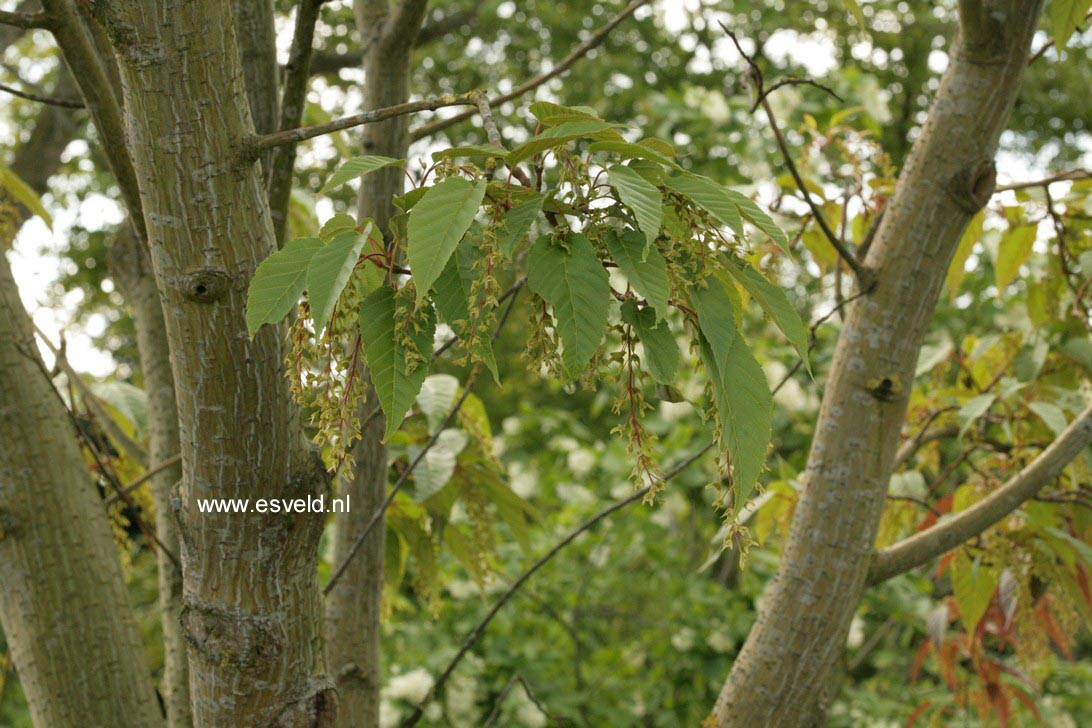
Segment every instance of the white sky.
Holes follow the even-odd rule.
[[[77,220],[88,230],[108,228],[121,222],[122,211],[116,202],[100,195],[89,197],[78,210],[60,209],[51,205],[48,194],[45,201],[54,219],[52,233],[38,217],[26,223],[17,238],[9,257],[22,300],[39,328],[56,343],[63,332],[70,362],[76,369],[100,378],[114,373],[115,365],[110,356],[93,346],[89,334],[101,334],[106,322],[94,315],[80,327],[73,324],[71,312],[81,293],[77,291],[67,293],[61,311],[48,307],[49,292],[59,278],[62,261],[58,252],[64,248],[69,231]],[[774,32],[763,49],[769,57],[778,60],[791,57],[806,67],[810,75],[819,78],[834,69],[833,44],[820,36],[803,37],[793,31]],[[1045,171],[1029,166],[1026,158],[1002,153],[998,158],[999,175],[1002,181],[1033,178]],[[336,89],[326,88],[317,80],[316,90],[324,105],[342,108],[346,114],[360,111],[360,93],[345,94]],[[701,7],[699,0],[668,2],[662,11],[667,28],[683,33],[687,21],[684,7],[692,12]],[[711,53],[729,63],[740,61],[738,53],[728,39],[714,45]],[[301,152],[325,157],[336,153],[330,140],[318,139]],[[292,20],[288,18],[280,24],[278,42],[282,55],[286,56],[291,39]],[[327,200],[318,200],[316,206],[321,220],[333,211]],[[74,142],[66,154],[81,155],[87,150],[84,142]],[[854,56],[864,57],[873,51],[866,42],[854,49]],[[942,70],[947,58],[939,51],[937,59],[930,58],[930,65]],[[51,358],[47,351],[42,351],[49,364]],[[641,14],[651,12],[651,8],[642,8]]]

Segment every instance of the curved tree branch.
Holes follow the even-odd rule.
[[[1066,466],[1092,442],[1092,405],[1088,406],[1048,448],[1000,488],[969,508],[919,533],[877,553],[870,569],[868,583],[874,585],[923,564],[981,533],[1008,515],[1058,476]]]
[[[315,137],[364,125],[379,122],[399,116],[453,106],[477,106],[473,97],[476,91],[464,94],[450,94],[434,98],[405,103],[352,115],[314,126],[303,127],[252,137],[241,152],[241,159],[247,162],[254,161],[265,150],[279,146],[301,142]]]
[[[640,8],[651,0],[634,0],[615,17],[578,46],[556,66],[550,70],[517,86],[510,92],[489,99],[489,104],[494,107],[517,98],[553,79],[562,75],[578,61],[603,43],[611,31]],[[473,116],[475,111],[466,111],[447,118],[425,124],[409,132],[412,141],[427,137]]]
[[[145,224],[136,176],[126,142],[125,127],[121,104],[105,66],[85,26],[83,17],[73,0],[42,0],[47,26],[53,34],[65,61],[72,70],[84,102],[90,113],[102,143],[110,169],[116,178],[131,219],[142,240],[146,238]]]
[[[84,108],[84,104],[78,100],[59,98],[23,91],[11,86],[4,84],[0,84],[0,90],[20,98],[62,108],[76,109],[80,109]]]
[[[18,28],[29,29],[46,28],[48,25],[47,15],[43,12],[32,12],[0,11],[0,24],[10,25]]]
[[[304,0],[298,7],[292,44],[285,72],[278,130],[283,131],[299,127],[305,105],[313,48],[313,40],[322,0]],[[277,246],[283,245],[296,153],[295,145],[286,145],[274,153],[268,180],[268,195]]]

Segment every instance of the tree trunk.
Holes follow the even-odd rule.
[[[183,477],[178,500],[184,592],[181,625],[189,650],[190,684],[194,721],[198,726],[328,726],[337,708],[325,670],[320,599],[316,573],[317,545],[324,519],[321,513],[258,513],[255,499],[301,499],[327,494],[328,482],[317,454],[306,445],[284,378],[284,328],[267,325],[250,340],[244,318],[247,286],[257,264],[274,251],[272,226],[259,168],[239,161],[241,148],[254,131],[247,101],[231,6],[211,0],[154,3],[126,0],[92,6],[114,43],[124,82],[129,148],[140,187],[153,265],[162,300],[177,397]],[[247,513],[202,513],[200,503],[207,499],[248,499]]]
[[[963,0],[961,28],[927,122],[905,165],[866,263],[877,274],[877,289],[851,306],[834,357],[808,461],[804,492],[796,509],[790,538],[756,623],[713,710],[714,723],[719,726],[791,725],[810,726],[820,722],[834,690],[828,688],[865,584],[920,346],[956,245],[970,217],[988,201],[994,188],[993,156],[1013,106],[1040,11],[1041,2]]]
[[[381,518],[372,529],[346,574],[329,595],[326,609],[329,663],[337,681],[341,709],[339,726],[373,728],[378,725],[381,680],[380,637],[386,530]],[[427,3],[412,0],[402,3],[398,14],[389,14],[387,0],[357,0],[355,7],[358,29],[366,49],[364,60],[365,75],[364,108],[373,109],[402,103],[409,98],[409,68],[413,46]],[[349,512],[335,515],[335,565],[347,558],[354,543],[387,496],[388,448],[382,438],[387,424],[381,411],[367,423],[353,452],[355,471],[353,481],[339,480],[339,495],[350,495],[353,506]],[[395,210],[391,199],[405,190],[402,170],[387,168],[362,178],[359,205],[360,216],[373,218],[379,230],[386,231]],[[401,158],[407,151],[406,116],[363,127],[363,153]],[[378,404],[369,382],[360,417],[365,418]]]
[[[119,291],[130,308],[136,333],[144,390],[147,397],[150,466],[154,467],[179,454],[179,435],[174,383],[170,367],[170,355],[160,298],[146,247],[128,224],[123,224],[109,252],[109,267]],[[163,635],[164,663],[161,691],[170,728],[181,728],[192,725],[186,646],[182,636],[180,622],[183,588],[182,575],[161,549],[158,553],[158,595]],[[182,480],[182,466],[180,462],[166,468],[151,478],[150,487],[155,510],[155,526],[158,539],[173,553],[179,553],[178,531],[175,511],[171,503],[175,488]]]
[[[5,371],[0,381],[0,444],[0,585],[0,616],[35,722],[40,725],[99,724],[158,725],[159,715],[109,528],[66,413],[41,366],[28,317],[20,300],[6,260],[0,260],[0,355]],[[11,167],[39,195],[59,166],[61,153],[81,126],[71,110],[45,106],[39,115],[28,140],[16,151]],[[69,97],[77,91],[68,69],[63,70],[52,93]],[[13,238],[26,213],[22,210],[11,232]]]
[[[161,719],[104,506],[93,486],[72,425],[38,355],[28,315],[23,308],[7,260],[0,255],[0,447],[0,611],[0,620],[36,726],[156,726]]]
[[[277,130],[279,111],[279,92],[273,0],[233,0],[232,5],[247,96],[255,131],[259,133],[269,133]],[[262,169],[267,171],[271,153],[261,155]]]

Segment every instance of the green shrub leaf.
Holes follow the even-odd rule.
[[[380,156],[362,156],[352,158],[335,171],[320,191],[324,194],[352,180],[386,167],[401,166],[404,160]]]
[[[473,185],[459,177],[450,177],[431,187],[410,212],[408,224],[408,258],[415,282],[418,302],[424,300],[433,284],[440,275],[461,240],[472,224],[486,192],[487,183],[484,179]]]
[[[729,261],[727,268],[731,274],[760,306],[766,314],[782,332],[799,355],[810,372],[808,332],[800,316],[790,302],[784,290],[771,282],[752,266]]]
[[[566,378],[572,380],[579,377],[597,350],[607,324],[610,292],[608,275],[587,238],[577,233],[570,233],[562,246],[544,235],[532,246],[528,261],[528,287],[553,307],[557,330],[564,346],[562,361]]]
[[[680,359],[680,349],[665,319],[657,321],[657,314],[649,307],[638,308],[635,301],[627,300],[622,304],[621,313],[623,321],[633,327],[645,349],[642,361],[652,376],[659,384],[670,385],[674,382]]]
[[[321,336],[329,320],[337,301],[345,287],[357,263],[362,249],[372,229],[370,222],[363,232],[349,230],[338,233],[329,244],[314,253],[307,271],[306,286],[309,295],[311,314],[315,327],[316,336]]]
[[[608,177],[623,203],[632,210],[636,218],[638,226],[644,234],[647,244],[645,251],[653,244],[659,234],[662,216],[662,198],[659,189],[645,179],[632,169],[622,165],[615,165],[608,170]]]
[[[307,272],[311,259],[325,245],[319,238],[299,238],[291,241],[260,264],[255,272],[249,287],[246,314],[248,333],[252,337],[263,324],[277,323],[286,316],[297,302],[305,289]]]
[[[646,299],[655,312],[658,319],[662,319],[667,312],[670,289],[666,263],[656,246],[646,246],[646,241],[642,235],[633,230],[626,230],[621,235],[610,233],[606,239],[608,250],[614,261],[626,276],[635,291]]]
[[[405,347],[397,338],[394,325],[396,307],[393,288],[382,286],[367,296],[359,311],[359,324],[373,385],[387,420],[385,435],[386,440],[398,429],[419,393],[428,371],[427,365],[419,362],[411,372],[407,372],[407,360]],[[412,330],[411,338],[419,353],[427,359],[431,355],[435,324],[435,316],[430,307],[424,325]]]
[[[732,304],[722,282],[714,277],[708,277],[704,288],[695,287],[691,292],[691,300],[698,314],[700,330],[700,354],[712,385],[721,432],[721,443],[726,446],[731,461],[735,509],[742,507],[752,492],[765,463],[767,448],[770,440],[773,402],[765,374],[735,326]]]

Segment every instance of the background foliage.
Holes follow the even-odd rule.
[[[499,616],[426,716],[432,725],[482,725],[503,693],[497,725],[696,725],[705,714],[748,629],[788,528],[837,328],[844,275],[784,170],[767,124],[752,112],[741,62],[715,21],[722,20],[746,38],[769,77],[811,76],[844,100],[808,86],[786,87],[770,98],[801,170],[830,221],[859,242],[878,213],[916,133],[944,62],[955,3],[868,2],[858,9],[820,0],[796,3],[687,2],[681,10],[640,12],[568,76],[541,89],[537,98],[581,106],[672,143],[684,168],[758,197],[788,232],[791,259],[754,235],[743,254],[783,290],[806,324],[828,318],[812,331],[811,379],[789,340],[753,305],[741,325],[772,387],[790,375],[775,396],[772,445],[758,508],[747,523],[757,542],[741,570],[739,550],[727,549],[715,501],[721,474],[708,457],[673,479],[655,506],[632,505],[580,539],[533,580]],[[537,556],[603,506],[632,493],[633,459],[615,429],[614,391],[579,387],[529,373],[523,354],[536,329],[530,296],[522,296],[492,349],[501,386],[481,376],[443,456],[418,473],[389,513],[385,712],[392,722],[408,713],[500,591]],[[927,427],[948,429],[948,437],[923,443],[893,478],[881,546],[971,504],[1036,454],[1082,406],[1092,361],[1083,296],[1092,271],[1092,183],[1086,180],[1005,191],[969,229],[913,381],[907,436]],[[1087,453],[1060,486],[933,570],[899,577],[867,593],[847,644],[846,680],[830,717],[833,726],[927,723],[1092,725],[1089,467]],[[23,234],[17,250],[59,257],[59,274],[47,302],[119,364],[107,383],[141,385],[131,324],[108,276],[105,250],[117,217],[113,189],[92,139],[73,143],[45,204],[57,219],[57,236],[39,252],[41,237]],[[473,2],[437,4],[432,20],[462,11],[469,17],[454,35],[418,50],[412,88],[422,97],[477,88],[501,90],[558,60],[618,9],[609,3]],[[1089,154],[1087,72],[1092,35],[1085,30],[1031,64],[998,167],[1011,179],[1036,179],[1086,162]],[[665,469],[710,441],[715,426],[700,413],[706,377],[696,366],[697,352],[683,348],[684,362],[673,392],[649,382],[647,424]],[[291,237],[315,236],[327,220],[356,206],[352,185],[318,191],[354,148],[352,133],[340,133],[300,150]],[[392,477],[417,455],[473,366],[447,357],[437,362],[401,431],[392,435]],[[116,530],[152,664],[158,663],[154,561],[123,509],[115,509]],[[313,123],[359,110],[362,73],[348,67],[316,76],[305,121]],[[48,89],[58,69],[44,39],[32,33],[5,51],[5,69]],[[317,42],[329,63],[355,47],[349,3],[328,3]],[[408,167],[412,176],[443,146],[488,143],[474,120],[412,147]],[[16,676],[1,662],[0,725],[29,725]],[[98,390],[131,435],[142,436],[138,400],[128,388]],[[498,125],[510,149],[533,134],[524,102],[496,109]],[[13,138],[25,136],[37,106],[15,98],[0,113]],[[1037,48],[1049,42],[1065,0],[1052,0]],[[290,30],[291,3],[282,3],[280,23]],[[140,471],[119,454],[119,473]],[[501,272],[499,291],[514,282]]]

